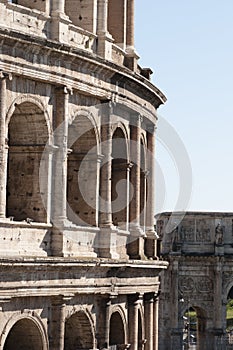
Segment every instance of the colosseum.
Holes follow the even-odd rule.
[[[0,234],[0,350],[76,350],[105,349],[158,350],[158,311],[159,273],[167,267],[167,263],[159,260],[157,256],[157,235],[154,229],[154,194],[153,190],[155,134],[158,107],[167,100],[162,92],[150,82],[151,69],[139,67],[134,44],[134,0],[0,0]]]

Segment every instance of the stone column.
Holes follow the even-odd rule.
[[[154,350],[153,345],[153,341],[154,321],[154,313],[153,315],[154,309],[154,293],[149,293],[151,294],[147,294],[144,296],[145,314],[145,337],[147,341],[146,342],[145,346],[145,350]]]
[[[131,258],[136,259],[141,259],[144,255],[144,234],[140,226],[140,172],[141,158],[140,154],[141,150],[141,146],[140,142],[141,138],[141,128],[142,118],[140,115],[132,116],[131,123],[131,150],[130,148],[131,156],[131,160],[133,165],[131,171],[131,185],[133,189],[133,194],[132,199],[130,203],[130,229],[131,237],[128,246],[128,253]]]
[[[127,31],[126,42],[128,49],[129,50],[134,51],[134,16],[135,18],[134,11],[134,6],[135,8],[134,0],[127,0]]]
[[[65,10],[65,0],[52,0],[51,3],[51,12],[56,12],[54,11],[64,14]]]
[[[4,218],[6,214],[6,193],[7,171],[7,152],[8,146],[7,148],[6,133],[6,98],[7,100],[6,93],[6,83],[7,79],[12,79],[11,74],[5,73],[7,72],[0,71],[0,218]]]
[[[153,309],[153,319],[154,317],[153,326],[153,348],[154,350],[158,350],[158,329],[159,311],[159,299],[157,295],[154,299]]]
[[[147,258],[155,259],[157,256],[157,242],[158,236],[154,228],[155,203],[154,199],[155,193],[155,133],[156,129],[153,125],[147,132],[147,141],[148,145],[147,158],[147,164],[148,168],[147,177],[148,191],[147,191],[146,214],[146,237],[145,250]]]
[[[111,119],[111,115],[113,112],[113,106],[111,102],[105,103],[101,106],[100,114],[101,114],[101,149],[103,157],[101,169],[100,174],[100,217],[99,225],[101,229],[99,236],[98,245],[98,251],[100,257],[111,258],[120,258],[116,251],[116,234],[117,230],[113,228],[112,216],[111,193],[111,189],[112,183],[111,179],[112,175],[112,142]]]
[[[107,295],[101,296],[101,295],[97,297],[97,322],[96,326],[97,332],[96,330],[97,336],[97,345],[98,349],[108,349],[109,347],[110,324],[110,312],[112,301],[112,299],[116,297],[115,295]]]
[[[98,0],[98,10],[97,27],[97,31],[99,34],[103,33],[101,34],[107,35],[108,31],[108,0]]]
[[[137,62],[139,58],[135,51],[134,44],[134,0],[127,0],[127,16],[126,37],[126,50],[125,65],[130,69],[134,71],[138,70],[137,69]]]
[[[50,36],[52,40],[55,40],[61,42],[67,43],[68,41],[68,24],[72,22],[68,18],[65,13],[65,0],[51,0],[51,9],[50,13],[51,17],[51,21]]]
[[[97,53],[101,56],[106,59],[111,59],[112,57],[112,47],[111,47],[113,40],[111,35],[109,34],[108,29],[108,0],[98,0],[98,5],[97,26],[97,30],[98,40]]]
[[[52,249],[54,255],[63,256],[63,234],[62,232],[67,223],[67,214],[66,210],[67,204],[67,160],[68,150],[67,145],[68,135],[68,131],[69,95],[73,92],[66,87],[62,88],[57,88],[56,91],[55,114],[55,121],[56,129],[54,133],[54,141],[57,148],[54,155],[53,187],[52,204],[53,211],[52,215],[54,226],[53,236],[52,241]]]
[[[215,276],[213,286],[214,284],[214,294],[213,292],[214,300],[213,304],[214,312],[214,325],[213,323],[214,329],[215,343],[217,347],[217,341],[222,338],[224,333],[223,320],[223,305],[222,294],[223,296],[222,289],[222,258],[218,256],[215,268]],[[209,289],[209,292],[211,292],[211,289]]]
[[[178,272],[179,266],[179,264],[177,260],[173,260],[170,264],[171,274],[171,288],[170,309],[170,318],[172,335],[171,338],[171,348],[176,349],[179,345],[181,348],[182,335],[182,331],[179,327],[179,321],[178,317],[179,313],[178,305],[179,301],[178,280],[179,270]]]
[[[59,297],[54,297],[52,300],[51,311],[51,315],[49,336],[50,340],[50,349],[53,350],[64,350],[64,346],[65,324],[65,308],[66,306],[62,296],[57,296]]]
[[[131,344],[130,349],[131,350],[138,350],[138,318],[139,306],[140,300],[138,295],[133,295],[135,296],[130,296],[129,299],[128,303],[129,303],[128,309],[129,315],[128,313],[129,325],[129,343]]]

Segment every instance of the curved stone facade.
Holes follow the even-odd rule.
[[[0,170],[0,349],[70,350],[77,349],[127,348],[152,350],[157,348],[157,298],[159,286],[158,273],[168,265],[157,259],[157,236],[154,230],[153,182],[154,176],[154,149],[157,108],[167,99],[149,80],[151,71],[137,66],[138,57],[134,48],[134,1],[96,0],[11,0],[0,0]]]

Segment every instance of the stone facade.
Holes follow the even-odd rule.
[[[160,237],[160,247],[161,257],[170,264],[167,271],[162,272],[159,319],[159,327],[160,333],[159,350],[172,350],[176,348],[181,349],[185,330],[184,314],[189,308],[193,308],[197,315],[197,349],[213,350],[230,349],[232,345],[229,337],[226,333],[226,307],[228,296],[232,298],[233,276],[233,213],[218,213],[192,212],[182,213],[177,212],[173,213],[162,213],[157,216],[157,231]]]
[[[157,349],[159,272],[167,267],[167,263],[157,259],[157,236],[154,230],[153,182],[154,176],[154,149],[157,108],[166,101],[165,97],[149,80],[151,71],[137,66],[138,57],[134,48],[134,0],[0,0],[0,226],[0,350],[30,350],[119,349]]]

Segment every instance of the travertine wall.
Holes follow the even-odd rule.
[[[132,46],[133,20],[133,0],[124,1],[124,9],[130,34],[131,51],[117,45],[117,27],[113,39],[108,30],[108,6],[114,6],[106,0],[76,0],[14,1],[0,0],[0,38],[1,46],[0,69],[0,350],[45,350],[106,349],[157,350],[159,272],[168,266],[157,258],[157,236],[154,230],[153,192],[154,162],[149,152],[154,153],[155,129],[157,118],[157,108],[166,101],[165,96],[150,81],[140,74],[141,70],[137,65],[138,58]],[[120,24],[119,31],[127,37],[126,22]]]

